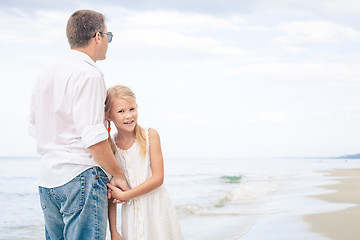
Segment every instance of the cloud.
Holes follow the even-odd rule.
[[[345,104],[347,105],[342,105],[334,107],[334,108],[318,112],[317,115],[324,118],[340,119],[348,121],[352,120],[356,120],[356,121],[360,120],[360,104],[356,105],[357,104]]]
[[[96,0],[77,1],[69,0],[54,0],[50,1],[36,0],[29,1],[25,0],[1,0],[0,6],[5,7],[20,7],[28,9],[65,9],[74,8],[86,4],[91,4],[98,8],[119,6],[119,5],[127,8],[141,11],[149,9],[172,10],[176,10],[196,12],[218,13],[222,14],[238,12],[248,12],[252,7],[254,1],[247,3],[235,0],[227,0],[225,4],[222,0],[214,0],[210,1],[204,0],[199,0],[195,1],[189,0],[177,0],[173,1],[159,0],[133,1],[104,0],[100,3]]]
[[[73,6],[73,3],[76,1],[66,0],[61,1],[59,0],[48,1],[36,0],[29,1],[25,0],[2,0],[0,3],[1,9],[21,9],[27,12],[28,13],[32,12],[36,9],[59,9],[61,8]]]
[[[358,76],[360,76],[360,64],[356,63],[352,64],[338,63],[325,63],[309,62],[305,63],[289,62],[271,62],[267,63],[257,63],[245,65],[239,67],[228,71],[229,75],[245,77],[249,79],[267,80],[268,81],[272,80],[293,81],[323,81],[331,83],[336,82],[358,81]]]
[[[117,43],[118,47],[132,47],[136,48],[143,47],[175,48],[186,49],[193,52],[214,54],[215,55],[244,55],[245,51],[235,46],[227,46],[219,40],[209,37],[188,36],[177,32],[170,31],[159,29],[144,29],[140,30],[127,30],[119,32],[122,37]]]
[[[299,52],[308,49],[304,46],[315,43],[319,43],[336,42],[344,40],[360,41],[360,32],[353,28],[345,25],[331,22],[327,21],[294,21],[290,22],[281,23],[277,26],[277,30],[285,34],[284,35],[276,38],[273,41],[278,44],[291,51]]]
[[[22,10],[18,9],[14,9],[10,11],[0,10],[0,16],[2,16],[3,21],[1,21],[0,26],[1,29],[6,32],[0,40],[0,42],[6,42],[23,44],[27,45],[34,44],[43,44],[50,45],[54,43],[57,39],[63,39],[64,36],[66,23],[69,15],[63,12],[54,10],[50,11],[46,11],[40,10],[35,12],[31,15]]]
[[[320,9],[325,12],[330,16],[338,16],[351,15],[354,17],[359,17],[358,15],[360,11],[360,2],[356,0],[344,0],[340,1],[336,0],[327,0],[325,1],[321,1],[319,4]],[[313,3],[313,1],[310,2]]]
[[[123,48],[132,47],[149,47],[172,48],[177,48],[186,49],[192,52],[207,53],[217,55],[233,55],[240,56],[245,54],[245,51],[237,46],[232,46],[222,41],[220,36],[214,36],[210,32],[233,31],[239,31],[244,21],[240,16],[216,17],[208,15],[191,13],[184,13],[172,11],[156,11],[134,12],[119,8],[118,10],[124,15],[117,19],[109,22],[108,26],[111,26],[112,30],[120,36],[119,41],[113,44]]]
[[[173,114],[160,117],[162,124],[181,125],[189,126],[187,125],[196,126],[222,125],[225,121],[227,125],[228,124],[258,124],[279,123],[283,123],[288,122],[291,118],[291,114],[287,112],[275,111],[271,111],[266,110],[262,111],[250,113],[232,114],[227,115],[224,120],[220,120],[221,116],[215,116],[215,118],[213,114]]]
[[[222,16],[214,16],[205,14],[193,13],[189,12],[169,11],[149,11],[139,12],[127,11],[127,15],[118,19],[117,23],[123,23],[127,24],[123,27],[138,28],[158,28],[177,29],[177,31],[188,32],[202,32],[209,29],[216,30],[216,29],[239,30],[241,25],[244,23],[244,18],[239,15]]]

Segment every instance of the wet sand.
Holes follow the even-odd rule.
[[[325,171],[325,177],[333,179],[339,182],[333,184],[320,187],[335,191],[334,192],[312,196],[317,199],[335,203],[351,204],[348,208],[337,211],[313,214],[305,215],[304,220],[310,225],[309,230],[315,233],[318,233],[332,240],[360,240],[360,169],[340,169],[336,170]]]

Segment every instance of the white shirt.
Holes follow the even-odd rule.
[[[71,180],[76,176],[87,169],[99,165],[92,157],[86,148],[109,138],[104,123],[104,105],[106,94],[106,89],[102,73],[98,68],[95,63],[88,55],[78,51],[72,50],[69,56],[63,60],[54,64],[43,72],[35,84],[32,92],[31,103],[29,134],[36,139],[38,153],[41,155],[41,169],[37,181],[37,185],[49,188],[60,186],[65,184]]]

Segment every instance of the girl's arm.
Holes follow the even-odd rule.
[[[117,226],[116,228],[117,222],[117,204],[112,201],[114,199],[109,199],[108,202],[108,214],[111,237],[111,240],[122,240],[121,236],[117,230]]]
[[[108,185],[112,190],[111,194],[113,198],[126,201],[136,197],[140,196],[149,192],[157,188],[163,184],[164,176],[164,171],[163,158],[161,149],[160,138],[158,132],[154,129],[149,129],[150,156],[150,160],[152,172],[152,176],[148,179],[139,185],[132,189],[128,190],[124,192],[118,188]]]

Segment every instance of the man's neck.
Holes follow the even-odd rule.
[[[86,54],[95,62],[98,60],[95,57],[95,55],[93,49],[89,47],[85,47],[83,48],[72,48],[72,50],[80,51],[81,52]]]

